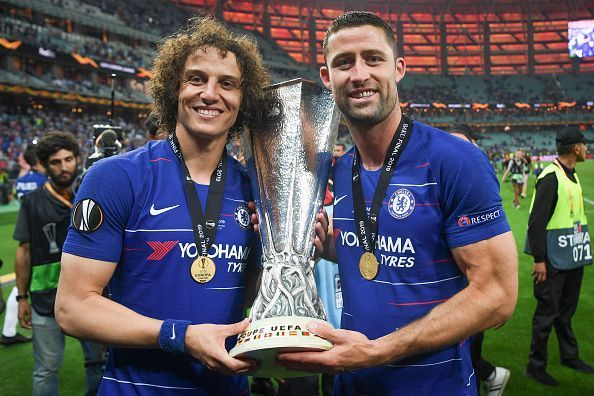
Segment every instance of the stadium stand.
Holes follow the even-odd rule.
[[[275,83],[295,78],[319,81],[319,68],[323,61],[321,42],[330,21],[347,9],[364,8],[375,11],[391,23],[397,35],[397,48],[407,61],[407,73],[398,88],[403,110],[415,119],[446,130],[456,123],[468,123],[481,138],[478,142],[496,168],[500,170],[517,149],[525,150],[529,156],[552,156],[556,154],[555,133],[567,125],[578,126],[589,140],[594,141],[594,58],[580,60],[568,57],[567,24],[570,19],[594,19],[594,8],[586,0],[549,0],[527,2],[483,0],[429,0],[405,2],[326,0],[322,2],[201,0],[4,0],[0,0],[0,173],[5,171],[12,183],[22,170],[20,158],[25,149],[50,130],[72,131],[81,143],[83,162],[93,149],[93,124],[110,124],[126,131],[125,151],[145,144],[145,120],[151,109],[151,98],[147,92],[153,57],[160,40],[186,25],[189,18],[197,15],[212,14],[226,22],[233,31],[253,37],[257,42]],[[243,152],[240,142],[236,140],[228,144],[229,153],[241,161]],[[353,143],[345,125],[341,123],[338,140],[349,148]],[[522,391],[521,380],[515,379],[516,394],[541,394]],[[0,211],[13,210],[10,206],[1,206]],[[584,177],[582,182],[586,187],[591,180]],[[588,155],[591,159],[594,146],[590,145]],[[509,187],[502,183],[503,193]]]
[[[106,122],[110,117],[112,73],[116,73],[114,98],[117,122],[132,132],[131,136],[142,135],[141,121],[146,117],[151,99],[146,93],[154,49],[160,39],[185,25],[191,16],[212,12],[225,19],[234,31],[254,37],[262,51],[274,83],[298,77],[319,81],[318,65],[322,62],[320,40],[330,18],[339,12],[331,8],[322,15],[317,8],[305,16],[296,18],[292,7],[269,6],[270,27],[264,26],[265,16],[252,9],[238,9],[234,3],[225,2],[222,9],[212,9],[212,3],[197,1],[130,0],[124,3],[112,0],[0,0],[0,99],[12,106],[3,108],[1,116],[2,156],[12,160],[31,139],[50,127],[71,129],[83,140],[88,139],[90,125],[99,120]],[[494,151],[509,151],[521,147],[530,147],[532,152],[554,152],[554,131],[566,124],[580,125],[588,135],[594,122],[594,73],[587,62],[580,66],[561,64],[554,74],[554,67],[535,66],[538,73],[527,73],[523,67],[507,68],[493,64],[490,74],[469,65],[462,74],[452,66],[450,75],[431,66],[420,67],[415,41],[406,30],[417,26],[413,20],[402,26],[404,36],[411,44],[402,47],[410,69],[398,88],[405,111],[422,121],[444,128],[459,122],[469,123],[485,136],[480,145]],[[312,29],[311,21],[315,19],[316,41],[309,40],[303,35]],[[314,61],[308,52],[315,43],[317,56]],[[560,26],[556,23],[542,29],[557,32]],[[348,133],[341,131],[340,137],[348,146]],[[468,37],[481,32],[469,27]],[[457,22],[446,13],[450,27]],[[461,50],[454,46],[450,49],[457,54]],[[39,117],[44,121],[39,125],[34,124]],[[558,48],[556,41],[551,47]]]

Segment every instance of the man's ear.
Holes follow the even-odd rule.
[[[406,63],[403,57],[398,57],[395,62],[396,76],[396,83],[398,83],[404,78],[406,71]]]
[[[328,66],[322,66],[320,69],[320,76],[321,80],[325,87],[331,90],[332,90],[330,80],[329,71],[327,67]]]

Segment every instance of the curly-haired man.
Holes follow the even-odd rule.
[[[57,299],[57,319],[66,333],[107,343],[112,346],[99,394],[242,394],[248,392],[247,377],[224,375],[245,373],[255,368],[255,362],[230,358],[227,351],[235,335],[247,328],[248,321],[244,319],[244,291],[253,261],[256,241],[246,204],[251,200],[248,178],[242,167],[226,153],[225,146],[231,136],[258,121],[269,78],[255,43],[246,37],[235,35],[214,19],[207,17],[192,20],[189,27],[166,39],[160,44],[153,68],[152,93],[160,130],[168,132],[168,140],[153,141],[138,150],[101,161],[92,167],[78,192],[62,260],[62,272]],[[103,288],[109,284],[110,299],[102,296]]]

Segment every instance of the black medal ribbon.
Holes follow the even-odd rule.
[[[361,178],[359,154],[355,146],[352,170],[352,182],[353,204],[354,214],[359,241],[365,252],[373,253],[375,249],[375,242],[377,237],[379,212],[390,182],[401,154],[408,142],[412,131],[413,123],[404,112],[397,129],[389,146],[377,186],[375,190],[369,216],[367,216],[362,184]]]
[[[203,212],[199,196],[181,152],[179,143],[174,133],[170,133],[168,137],[168,141],[172,149],[180,160],[183,168],[182,183],[183,183],[189,210],[196,247],[200,250],[200,255],[206,257],[209,249],[215,237],[218,226],[218,220],[222,204],[227,172],[227,152],[225,148],[217,166],[211,176],[205,211]]]

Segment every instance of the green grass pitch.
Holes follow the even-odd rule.
[[[532,261],[530,257],[522,253],[531,194],[534,181],[533,176],[529,183],[529,198],[523,200],[521,208],[517,210],[512,207],[512,189],[508,182],[502,186],[502,197],[506,213],[516,239],[519,257],[519,297],[514,315],[501,329],[486,331],[483,356],[497,366],[503,366],[511,369],[511,376],[504,395],[585,395],[594,394],[594,375],[580,374],[560,365],[556,338],[553,331],[549,345],[549,371],[559,382],[559,386],[555,388],[545,387],[524,376],[523,370],[527,362],[527,356],[529,348],[531,319],[535,306],[530,275],[532,268]],[[33,365],[32,348],[31,343],[7,347],[0,346],[0,372],[1,394],[6,396],[31,394],[31,374]],[[586,267],[579,304],[573,321],[573,325],[579,344],[581,358],[594,365],[594,338],[592,334],[594,327],[594,268]],[[61,395],[78,395],[82,393],[83,379],[82,352],[79,343],[70,337],[67,341],[64,363],[60,375],[60,383]],[[14,225],[14,215],[0,214],[0,255],[5,264],[0,275],[13,272],[13,262],[16,245],[12,239],[12,233]],[[587,200],[594,201],[594,161],[590,160],[576,165]],[[585,202],[589,223],[594,224],[594,203]],[[6,299],[11,287],[5,287],[3,292]],[[475,180],[476,188],[480,188],[481,180]]]

